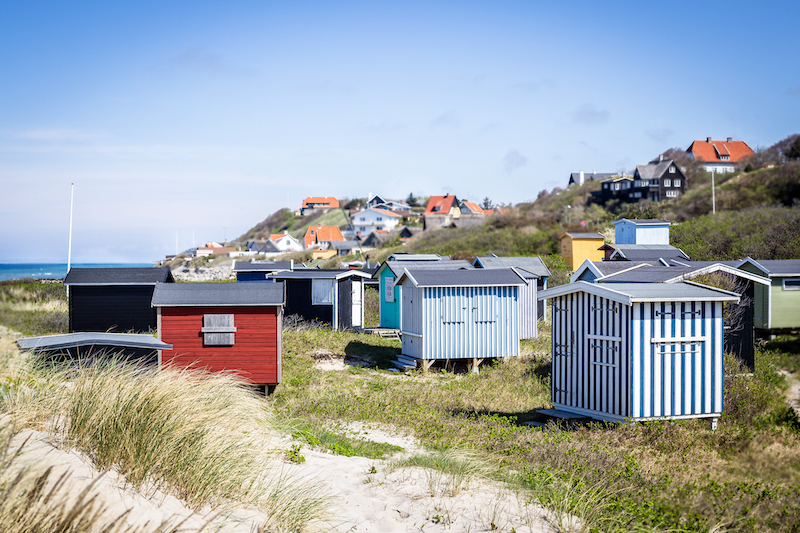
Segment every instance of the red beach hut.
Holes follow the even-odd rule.
[[[173,345],[172,349],[159,351],[159,365],[195,366],[213,371],[235,371],[245,379],[270,391],[280,382],[282,377],[281,344],[284,297],[284,283],[204,283],[166,284],[158,283],[153,293],[152,306],[157,309],[158,339]]]

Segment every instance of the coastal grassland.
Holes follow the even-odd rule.
[[[540,339],[522,342],[523,356],[483,366],[479,374],[436,371],[399,374],[385,371],[387,346],[399,351],[399,342],[324,329],[284,332],[284,380],[270,400],[277,411],[310,427],[328,427],[341,421],[385,424],[413,435],[434,452],[465,450],[492,466],[490,475],[509,482],[523,498],[543,503],[563,530],[644,531],[788,531],[800,524],[800,441],[797,417],[783,398],[784,377],[778,372],[776,352],[760,350],[755,374],[748,376],[734,358],[726,361],[725,412],[715,433],[705,420],[663,421],[643,423],[529,427],[523,422],[537,420],[536,409],[551,407],[548,325],[542,325]],[[321,370],[315,363],[315,353],[324,350],[341,354],[355,344],[363,355],[375,350],[377,363],[374,368],[349,367],[344,370]]]
[[[22,279],[18,280],[8,280],[0,282],[0,323],[10,328],[28,335],[39,335],[61,333],[66,333],[68,328],[68,312],[65,287],[61,283],[55,282],[41,282],[31,279]]]
[[[267,518],[263,530],[300,531],[312,520],[326,516],[327,496],[301,480],[292,479],[281,473],[282,453],[273,413],[253,390],[233,376],[224,374],[208,374],[199,370],[163,369],[159,371],[112,360],[103,365],[59,367],[48,366],[29,359],[17,365],[8,364],[0,368],[0,410],[12,420],[17,431],[29,428],[46,432],[51,440],[62,448],[78,450],[88,456],[98,470],[112,469],[122,475],[130,487],[146,495],[158,490],[177,496],[191,509],[224,511],[245,505],[263,512]]]

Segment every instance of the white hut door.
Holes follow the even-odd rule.
[[[359,280],[353,279],[351,284],[352,296],[351,300],[352,302],[352,327],[362,327],[363,307],[362,303],[363,289],[363,283]]]

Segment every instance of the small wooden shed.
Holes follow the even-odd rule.
[[[64,281],[67,291],[69,311],[69,332],[149,332],[156,330],[156,312],[150,305],[156,283],[173,283],[174,279],[168,267],[158,268],[71,268]]]
[[[402,287],[402,356],[420,363],[425,370],[436,360],[466,360],[475,371],[483,359],[519,356],[519,329],[518,308],[520,288],[527,283],[514,269],[497,269],[447,270],[418,268],[405,269],[395,284]]]
[[[557,409],[607,421],[693,418],[710,417],[714,428],[723,408],[723,302],[740,300],[736,294],[686,281],[671,284],[643,283],[596,284],[579,281],[543,291],[539,297],[551,299],[553,320],[552,361],[552,401]]]
[[[195,366],[213,371],[233,370],[250,382],[271,388],[280,383],[282,376],[282,327],[284,296],[284,285],[280,283],[188,283],[184,284],[157,284],[151,304],[157,309],[159,339],[172,345],[172,349],[159,351],[158,365]]]
[[[316,320],[330,325],[332,330],[345,329],[362,329],[364,322],[364,280],[371,276],[359,270],[342,270],[308,269],[275,273],[270,279],[284,282],[286,287],[286,301],[285,312],[287,316],[298,315],[307,320]]]

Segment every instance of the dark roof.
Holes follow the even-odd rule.
[[[770,275],[800,275],[800,259],[793,259],[791,260],[754,260],[760,265],[766,269]]]
[[[366,277],[370,277],[369,274],[356,269],[308,269],[306,270],[301,270],[278,272],[270,276],[271,279],[339,279],[351,276]]]
[[[400,276],[404,269],[427,269],[446,270],[473,269],[472,264],[465,260],[454,260],[444,259],[440,261],[410,261],[406,260],[400,261],[387,261],[384,263],[392,272],[396,276]]]
[[[130,348],[138,348],[160,350],[172,350],[172,345],[165,343],[151,335],[145,334],[92,332],[75,333],[22,338],[16,341],[19,348],[26,350],[51,351],[83,346],[112,346]]]
[[[536,277],[549,277],[551,274],[544,263],[541,257],[508,257],[486,256],[480,256],[475,259],[474,264],[478,264],[485,269],[508,268],[516,268],[524,271]]]
[[[683,267],[651,266],[643,266],[643,267],[612,274],[608,275],[603,278],[596,280],[601,283],[662,283],[666,281],[686,274],[693,271],[694,269]]]
[[[588,181],[601,180],[609,178],[613,176],[618,176],[620,173],[606,173],[588,172],[584,172],[584,182]],[[580,172],[574,172],[570,174],[569,184],[576,184],[580,182]]]
[[[331,248],[338,250],[350,250],[355,249],[360,247],[359,243],[355,241],[350,241],[346,240],[344,241],[335,241],[331,242]]]
[[[284,285],[280,283],[187,283],[165,284],[158,283],[156,286],[152,300],[152,307],[165,307],[188,306],[194,307],[215,306],[267,306],[284,305]]]
[[[602,275],[606,276],[643,265],[649,265],[651,266],[657,263],[657,261],[597,261],[592,264],[600,271]]]
[[[500,286],[513,286],[522,285],[526,283],[522,277],[512,269],[483,269],[461,270],[451,270],[416,268],[406,269],[404,274],[399,278],[398,282],[408,276],[417,287],[477,287]]]
[[[641,245],[629,244],[621,245],[612,245],[617,251],[612,253],[612,257],[621,257],[629,261],[651,261],[661,259],[688,259],[687,255],[679,249],[670,245],[643,244]]]
[[[280,262],[270,261],[256,261],[252,262],[238,261],[234,261],[233,272],[269,271],[286,270],[292,270],[293,265],[293,261],[284,261]]]
[[[623,218],[616,221],[612,222],[612,225],[615,225],[624,221],[631,222],[638,225],[655,225],[672,224],[668,221],[659,219],[633,219]]]
[[[592,232],[588,233],[577,233],[569,232],[561,237],[569,236],[573,238],[584,239],[604,239],[604,236],[601,234]]]
[[[662,161],[655,161],[645,165],[637,165],[636,168],[641,179],[646,180],[660,178],[665,174],[670,166],[674,164],[674,161],[670,159],[665,159]]]
[[[64,281],[64,285],[153,285],[157,283],[175,282],[169,267],[152,268],[144,267],[126,267],[122,268],[71,268]]]

